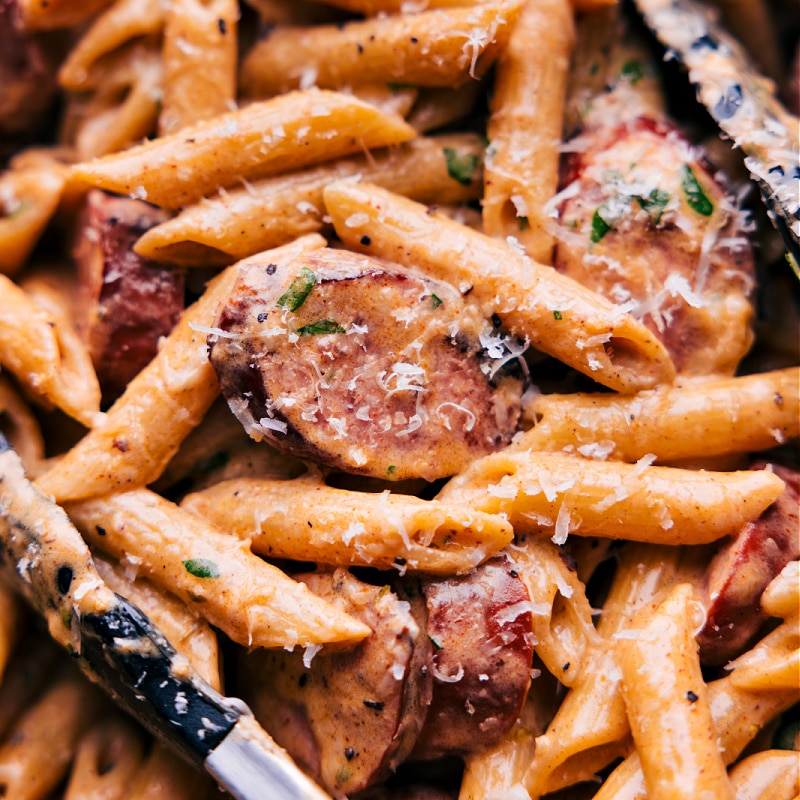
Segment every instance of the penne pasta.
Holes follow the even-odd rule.
[[[145,741],[141,731],[129,720],[120,714],[94,724],[78,742],[63,800],[127,800],[129,788],[145,760]]]
[[[163,49],[164,71],[163,103],[159,119],[159,133],[165,135],[236,108],[237,32],[239,9],[235,0],[214,0],[210,3],[199,0],[175,0],[167,5]]]
[[[478,460],[448,483],[436,497],[441,500],[466,506],[493,514],[506,514],[516,533],[549,534],[560,545],[569,534],[618,538],[662,544],[705,544],[735,533],[747,522],[759,516],[783,492],[784,482],[769,470],[726,473],[685,470],[668,467],[648,467],[646,458],[634,465],[593,461],[570,455],[502,451]]]
[[[628,397],[596,394],[538,394],[523,408],[524,421],[532,426],[510,446],[517,450],[577,452],[588,457],[616,459],[633,463],[651,453],[661,462],[751,452],[770,448],[800,436],[800,411],[797,403],[800,390],[800,369],[792,368],[732,378],[720,377],[682,380],[671,386],[664,386]]]
[[[91,545],[138,569],[158,586],[177,595],[192,609],[237,642],[247,647],[284,647],[288,649],[331,642],[354,642],[369,634],[368,628],[310,592],[303,584],[293,581],[278,569],[254,555],[249,544],[222,532],[199,517],[181,509],[169,501],[144,488],[119,494],[65,504],[66,511]]]
[[[254,552],[269,558],[282,558],[342,566],[356,565],[381,569],[394,569],[446,574],[467,573],[510,542],[513,535],[510,527],[503,519],[402,494],[354,492],[327,486],[316,476],[297,478],[291,481],[244,479],[224,482],[184,498],[182,507],[209,520],[213,524],[251,543]]]
[[[65,184],[64,178],[56,171],[34,166],[6,171],[0,175],[0,274],[14,275],[29,256],[58,206]]]
[[[68,27],[82,23],[99,11],[111,4],[112,0],[18,0],[19,10],[24,27],[29,30],[49,30]]]
[[[412,15],[391,15],[339,25],[300,27],[276,27],[250,51],[243,63],[240,75],[241,90],[249,97],[268,97],[281,93],[315,86],[325,89],[339,89],[364,83],[396,83],[430,87],[456,87],[485,73],[506,43],[521,8],[521,0],[502,0],[504,2],[428,10]]]
[[[701,671],[697,647],[692,630],[703,623],[704,612],[690,584],[679,584],[650,616],[637,618],[638,627],[628,630],[616,645],[622,676],[622,689],[633,738],[641,764],[648,797],[652,800],[734,800],[734,792],[728,778],[713,722],[706,686]]]
[[[160,33],[164,24],[164,3],[160,0],[117,0],[97,18],[71,51],[59,70],[58,77],[60,85],[65,89],[76,91],[99,87],[101,76],[94,67],[100,59],[125,44],[139,37]]]
[[[17,800],[43,800],[66,776],[72,759],[84,733],[95,720],[103,705],[103,696],[73,669],[62,669],[53,682],[15,724],[0,749],[0,785],[5,787],[6,795]]]
[[[745,653],[727,664],[725,668],[731,670],[730,681],[736,687],[755,691],[762,690],[790,690],[800,685],[800,625],[796,613],[761,640],[759,648]]]
[[[0,275],[0,362],[39,402],[56,406],[85,425],[90,426],[98,420],[100,402],[100,392],[91,364],[70,323],[60,313],[54,314],[5,276]]]
[[[158,478],[186,435],[198,424],[218,393],[218,383],[207,356],[205,343],[208,327],[213,323],[217,305],[237,278],[235,265],[216,277],[198,302],[187,310],[152,362],[133,380],[126,391],[108,411],[104,420],[91,431],[50,470],[37,479],[41,490],[61,500],[76,499],[149,484]],[[325,245],[322,237],[312,236],[258,256],[271,262]]]
[[[730,779],[735,791],[736,800],[794,800],[800,793],[800,757],[796,751],[780,750],[765,750],[748,756],[737,763],[730,771]]]
[[[348,177],[366,179],[421,202],[431,202],[438,197],[450,203],[477,199],[480,192],[482,145],[478,136],[460,134],[417,138],[405,144],[360,156],[339,160],[295,173],[254,182],[244,188],[232,189],[188,207],[173,218],[148,230],[136,243],[135,249],[140,255],[166,262],[192,266],[227,263],[282,244],[302,235],[321,230],[326,224],[323,190],[331,181]],[[454,163],[474,163],[474,167],[467,176],[453,168]]]
[[[414,138],[414,131],[402,121],[348,95],[320,90],[307,90],[284,95],[197,123],[180,131],[102,158],[72,166],[70,174],[72,181],[136,197],[166,208],[180,208],[220,189],[281,172],[285,172],[364,149],[400,143]],[[170,165],[167,175],[162,167]]]
[[[479,304],[488,318],[496,314],[509,332],[536,348],[554,356],[610,388],[632,392],[672,379],[672,365],[662,345],[638,322],[586,288],[533,261],[508,244],[484,236],[404,198],[373,185],[339,182],[328,185],[323,195],[337,234],[350,248],[413,267],[439,279],[448,281]],[[366,233],[371,244],[360,244]]]
[[[558,191],[559,155],[570,58],[575,38],[573,11],[569,0],[530,0],[524,6],[519,19],[497,64],[487,134],[489,140],[482,207],[483,226],[487,235],[504,239],[511,237],[520,242],[528,256],[541,263],[552,263],[553,238],[548,229],[547,203]]]
[[[30,409],[5,377],[0,377],[0,429],[12,444],[19,455],[28,472],[36,472],[44,458],[44,442],[39,424]]]

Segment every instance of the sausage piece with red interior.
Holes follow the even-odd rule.
[[[680,131],[666,121],[641,117],[621,124],[601,124],[582,132],[568,157],[557,209],[559,216],[554,264],[557,269],[619,304],[641,319],[667,348],[678,371],[684,374],[732,374],[752,343],[754,261],[744,216]]]
[[[339,605],[372,628],[373,634],[353,648],[343,651],[323,651],[317,654],[279,650],[259,650],[245,656],[239,670],[242,696],[271,735],[325,788],[339,798],[384,780],[407,757],[421,729],[430,699],[430,681],[422,668],[428,659],[429,641],[404,603],[389,588],[364,583],[343,569],[330,574],[311,573],[294,577],[305,582],[314,592]]]
[[[711,561],[705,579],[707,618],[704,626],[697,638],[702,662],[708,665],[721,665],[741,654],[756,634],[766,618],[759,605],[760,598],[764,590],[789,561],[800,557],[800,519],[798,509],[800,501],[800,472],[786,467],[773,465],[773,469],[786,484],[783,494],[757,519],[745,525],[737,536],[727,540]],[[761,469],[767,465],[761,463],[752,468]]]
[[[433,647],[429,670],[433,681],[432,703],[412,757],[427,759],[445,755],[464,755],[480,751],[499,742],[519,717],[530,686],[533,656],[532,607],[527,590],[508,556],[499,556],[484,563],[468,576],[443,579],[424,579],[421,586],[427,610],[427,632]]]
[[[143,258],[133,251],[133,244],[146,230],[167,219],[167,213],[141,201],[92,190],[87,196],[78,224],[74,255],[78,267],[80,294],[78,309],[78,326],[89,348],[106,401],[112,400],[122,392],[129,382],[156,355],[159,338],[168,334],[176,323],[184,307],[184,276],[180,270]]]
[[[251,265],[244,268],[209,337],[210,358],[231,409],[254,439],[265,439],[284,452],[346,472],[393,480],[421,477],[429,481],[454,474],[477,457],[508,444],[519,420],[522,383],[505,365],[519,354],[454,288],[367,256],[333,248],[303,254],[285,265]]]

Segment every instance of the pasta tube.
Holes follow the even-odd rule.
[[[736,800],[793,800],[800,795],[800,757],[796,751],[780,750],[765,750],[746,757],[733,767],[730,772],[730,779],[735,791]]]
[[[136,197],[166,208],[180,208],[224,187],[298,168],[368,148],[400,143],[414,138],[416,132],[404,122],[348,95],[320,90],[309,90],[287,94],[200,122],[172,134],[154,139],[124,151],[72,166],[70,176],[73,181]]]
[[[25,262],[57,208],[65,185],[64,178],[55,170],[35,167],[7,171],[0,176],[0,272],[9,275],[15,274]]]
[[[734,793],[728,777],[718,743],[692,628],[702,624],[702,606],[694,599],[692,587],[686,583],[676,587],[652,615],[645,619],[638,618],[641,628],[628,630],[616,645],[622,674],[622,688],[634,741],[641,763],[649,799],[659,800],[734,800]]]
[[[233,0],[214,0],[210,3],[199,0],[174,0],[167,5],[163,51],[164,69],[163,107],[159,119],[159,130],[161,135],[169,134],[187,125],[207,119],[235,108],[236,92],[238,3]]]
[[[218,303],[228,294],[238,275],[235,265],[215,278],[201,298],[184,313],[175,329],[165,340],[156,357],[133,380],[107,413],[105,419],[72,448],[57,465],[38,478],[39,489],[60,501],[81,498],[148,484],[157,479],[185,437],[200,421],[219,392],[217,379],[206,353],[206,327],[213,323]],[[308,236],[282,248],[258,255],[268,262],[292,257],[305,250],[323,246],[325,242],[320,236]]]
[[[482,208],[484,228],[487,235],[503,238],[514,236],[533,260],[551,264],[554,239],[547,229],[548,220],[545,205],[558,190],[559,152],[570,59],[575,40],[573,10],[569,0],[528,0],[495,69],[495,81],[487,130],[489,142]]]
[[[148,230],[133,247],[142,256],[187,266],[226,263],[284,243],[301,235],[321,230],[325,224],[324,187],[335,180],[356,175],[419,201],[456,203],[478,199],[480,193],[481,163],[483,146],[478,135],[457,134],[418,138],[397,147],[337,161],[299,172],[258,181],[240,189],[232,189],[188,207],[173,218]],[[474,163],[475,167],[467,177],[454,169],[452,163]]]
[[[652,452],[662,462],[767,449],[800,435],[800,410],[797,403],[800,390],[800,368],[791,368],[733,378],[719,377],[684,380],[672,386],[664,386],[629,397],[602,394],[538,395],[524,407],[523,420],[535,424],[510,446],[520,450],[576,451],[584,455],[613,458],[633,463]]]
[[[443,574],[467,573],[509,543],[513,537],[511,527],[501,518],[442,503],[400,494],[372,494],[328,487],[317,478],[302,477],[291,481],[246,479],[226,481],[185,498],[181,506],[241,538],[250,540],[253,551],[264,556],[345,566],[355,565],[386,569],[396,568]]]
[[[5,276],[0,275],[0,363],[41,401],[53,404],[85,425],[90,427],[98,419],[100,404],[100,391],[94,371],[85,349],[72,329],[69,321],[60,313],[53,313]]]
[[[340,25],[320,25],[309,27],[276,27],[250,51],[243,64],[240,79],[243,92],[252,97],[263,97],[313,85],[329,90],[366,83],[402,83],[417,86],[454,87],[483,75],[505,45],[522,6],[522,0],[504,0],[498,3],[428,10],[421,13],[386,16]]]
[[[674,374],[669,356],[661,344],[639,323],[592,291],[525,256],[514,247],[481,234],[377,186],[339,181],[324,189],[325,205],[339,237],[352,249],[416,268],[435,278],[448,281],[479,304],[487,318],[496,314],[512,334],[616,390],[632,392],[670,381]]]
[[[647,459],[635,465],[593,461],[570,455],[525,453],[502,451],[478,460],[448,483],[438,495],[438,499],[494,514],[505,513],[517,533],[549,533],[557,543],[562,543],[570,533],[666,544],[704,544],[735,533],[747,522],[759,516],[783,492],[784,482],[769,470],[747,470],[730,473],[685,470],[667,467],[647,467]]]
[[[292,580],[278,569],[253,554],[248,543],[224,534],[199,517],[181,509],[169,501],[145,489],[65,504],[67,512],[90,543],[107,553],[140,569],[143,574],[159,586],[175,594],[194,610],[237,642],[248,647],[294,647],[340,641],[356,641],[369,634],[369,628],[315,595],[303,584]]]

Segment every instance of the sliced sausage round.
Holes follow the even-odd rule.
[[[502,338],[452,286],[404,271],[391,264],[343,250],[325,249],[301,256],[285,265],[251,265],[245,268],[214,324],[219,332],[209,335],[210,358],[230,407],[254,439],[268,439],[277,449],[342,471],[391,480],[421,477],[429,481],[454,474],[475,458],[508,444],[519,419],[522,382],[501,365],[516,360]]]

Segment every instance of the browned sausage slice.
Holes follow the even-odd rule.
[[[704,627],[697,638],[700,648],[701,660],[708,665],[721,665],[742,653],[766,619],[759,606],[760,597],[771,580],[776,577],[788,562],[800,557],[800,520],[798,512],[800,497],[800,473],[787,467],[773,466],[774,471],[787,483],[783,494],[756,520],[744,526],[738,535],[728,541],[712,560],[706,573],[707,619]],[[753,468],[763,469],[764,464],[759,464]]]
[[[422,585],[428,611],[427,630],[434,648],[430,669],[433,679],[433,698],[426,722],[413,755],[420,758],[431,758],[448,754],[466,754],[479,751],[500,741],[518,718],[530,685],[533,654],[532,608],[528,592],[509,558],[502,556],[488,561],[467,577],[424,581]]]
[[[247,266],[215,323],[219,333],[210,335],[210,357],[231,408],[254,439],[265,438],[282,451],[344,471],[392,480],[420,477],[431,480],[454,474],[475,457],[495,450],[511,441],[520,414],[521,380],[496,367],[514,357],[476,308],[464,302],[454,287],[418,276],[371,257],[328,248],[306,254],[279,268],[269,264]]]
[[[342,652],[320,652],[306,665],[309,653],[261,650],[247,656],[241,670],[244,679],[241,692],[257,717],[278,742],[326,788],[338,797],[383,781],[409,753],[421,729],[430,698],[430,682],[420,668],[427,659],[430,644],[410,613],[408,603],[401,601],[388,587],[373,586],[362,582],[343,569],[331,574],[296,575],[316,593],[338,603],[373,629],[373,634],[353,649]]]
[[[155,355],[159,338],[169,333],[177,321],[184,304],[184,277],[180,271],[141,257],[132,250],[133,244],[143,232],[166,219],[167,213],[141,201],[116,196],[94,189],[88,195],[80,219],[74,253],[78,268],[81,293],[78,324],[90,350],[105,399],[112,399],[122,392],[127,384]]]

